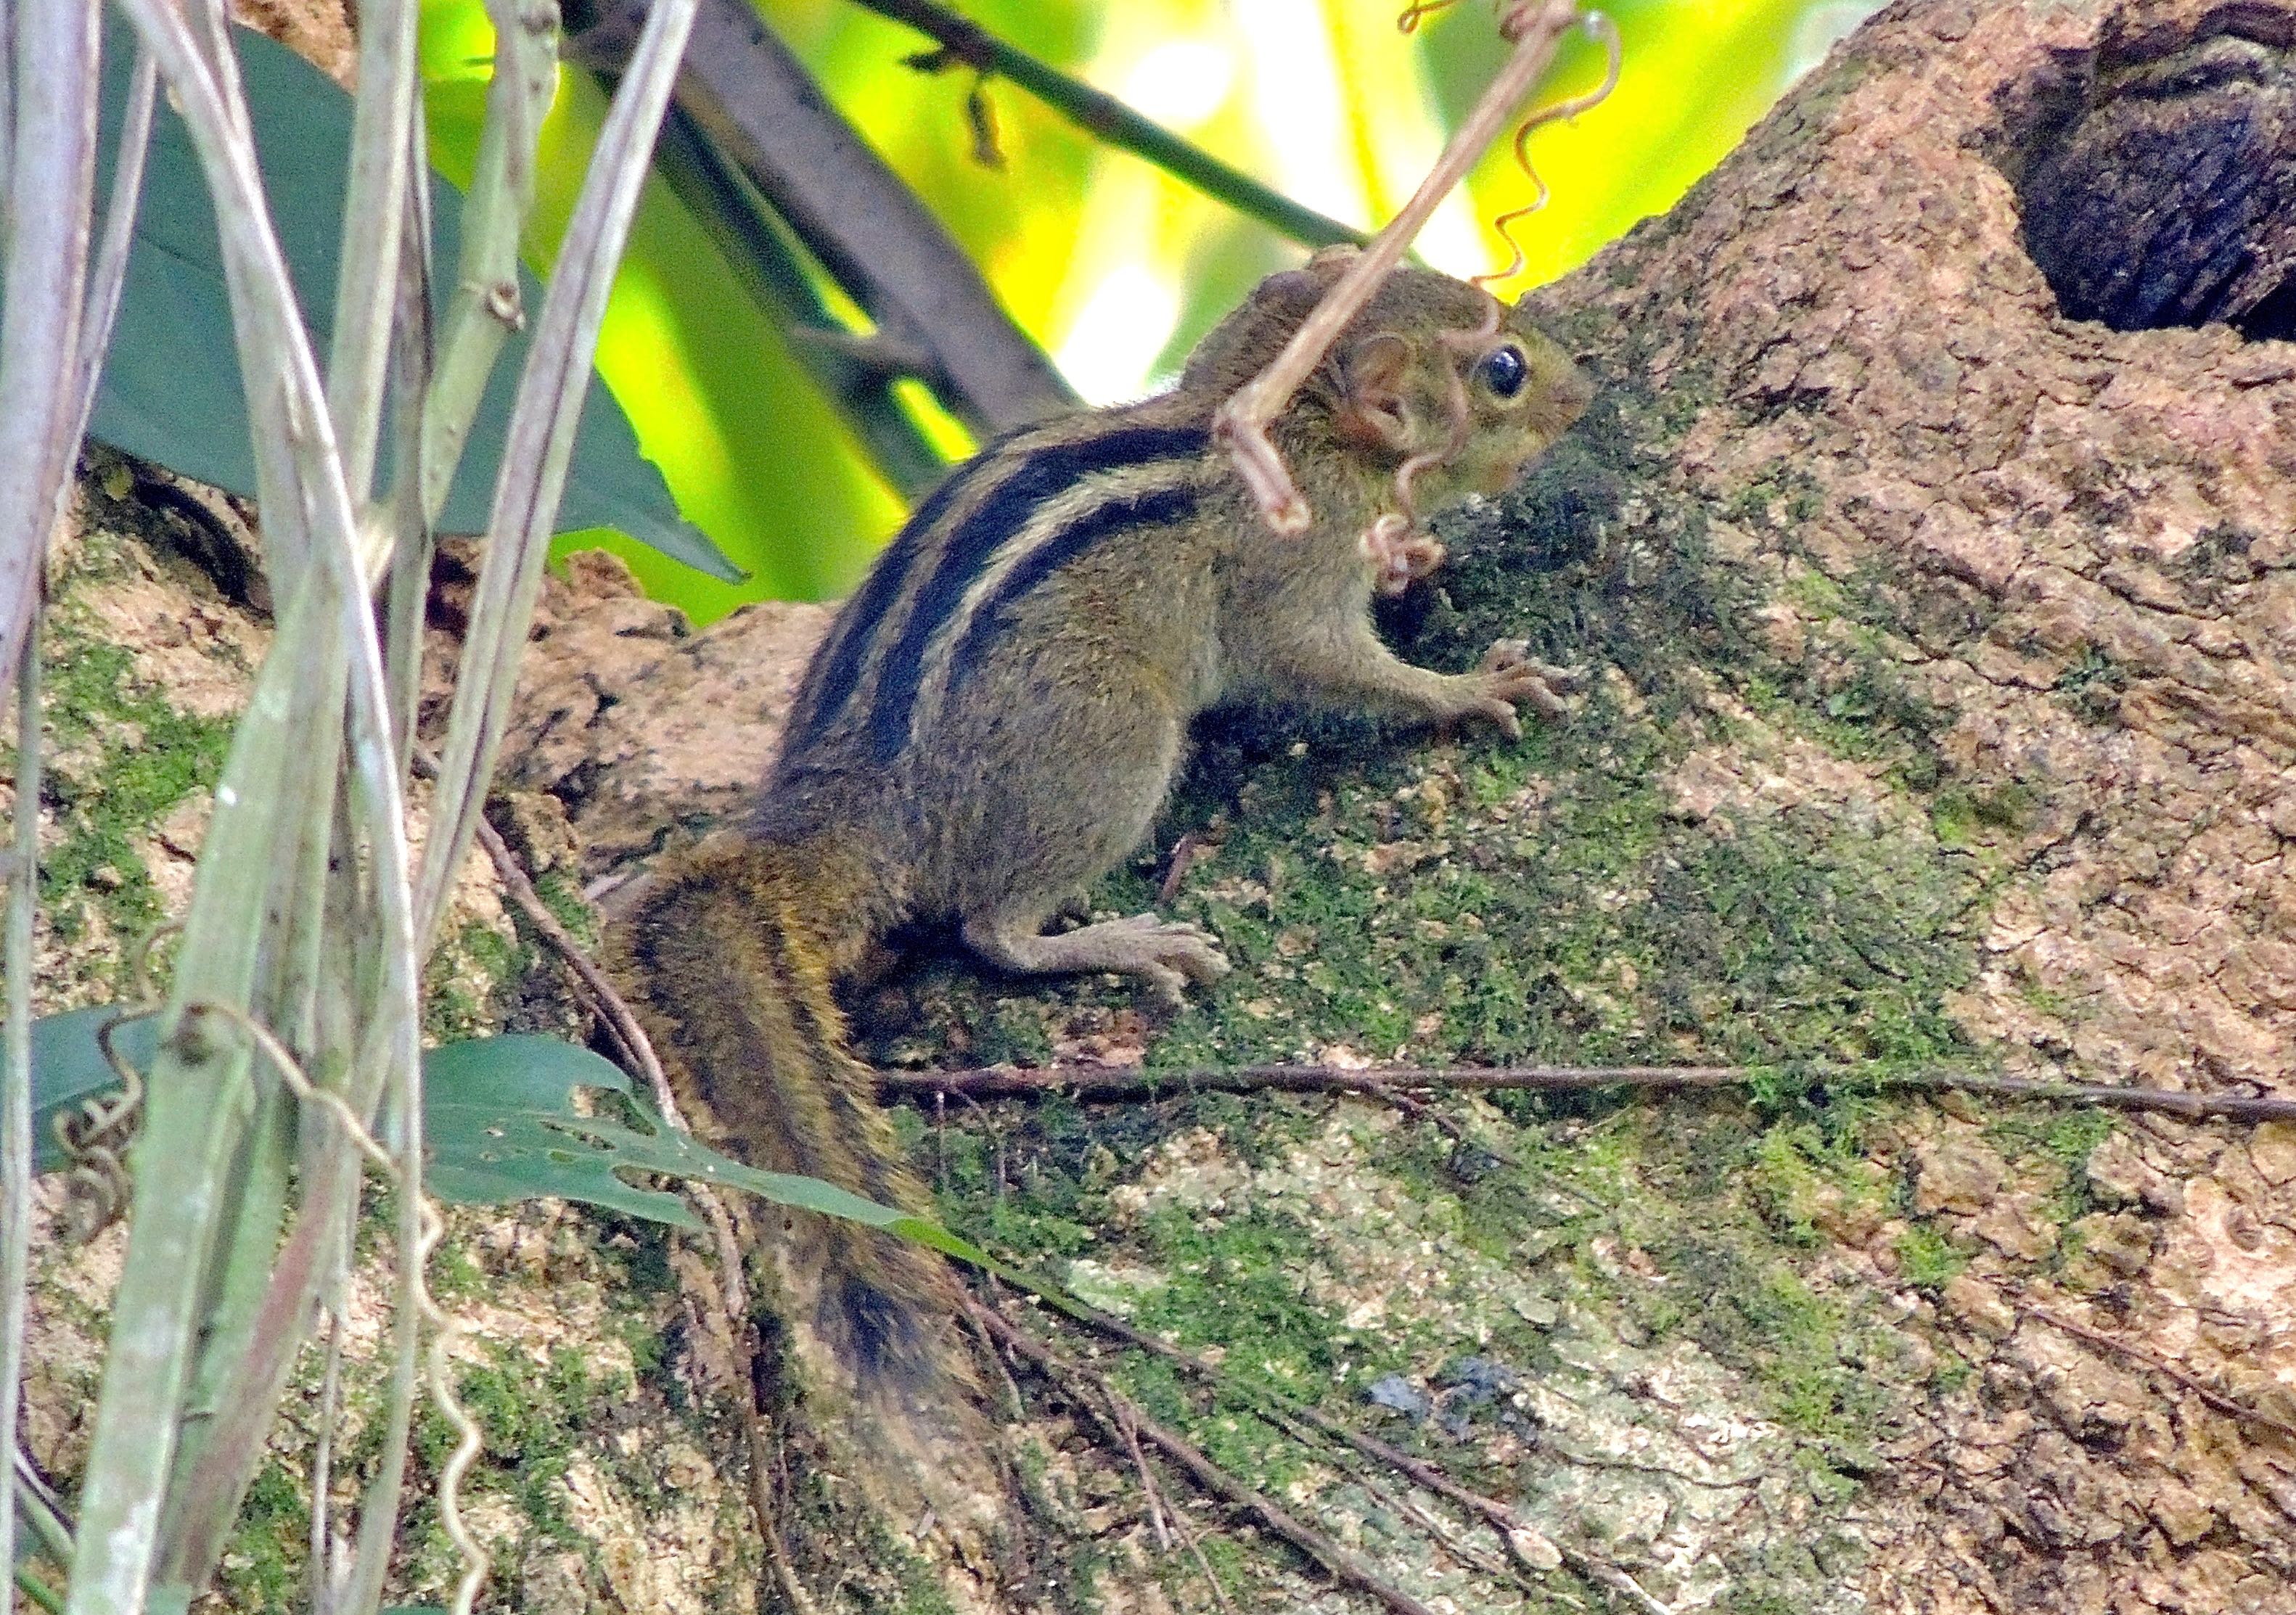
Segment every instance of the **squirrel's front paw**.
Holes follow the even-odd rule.
[[[1375,586],[1378,593],[1386,598],[1401,595],[1412,584],[1432,574],[1443,565],[1448,553],[1445,545],[1431,534],[1414,530],[1387,547]]]
[[[1463,676],[1471,692],[1464,714],[1490,721],[1510,738],[1520,738],[1521,726],[1515,708],[1525,705],[1551,721],[1569,715],[1564,695],[1582,687],[1583,671],[1530,660],[1527,643],[1517,638],[1495,642],[1485,653],[1475,673]]]

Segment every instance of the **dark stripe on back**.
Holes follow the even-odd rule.
[[[914,566],[919,550],[961,490],[988,461],[986,453],[955,468],[918,506],[872,567],[860,589],[837,619],[834,640],[814,664],[818,675],[811,679],[813,700],[797,712],[784,750],[792,750],[818,740],[850,702],[878,624],[892,605]]]
[[[1177,522],[1193,515],[1201,496],[1195,488],[1185,486],[1153,490],[1095,507],[1039,547],[1004,579],[971,620],[953,655],[947,688],[952,694],[988,652],[1011,605],[1103,539],[1126,530]]]
[[[869,725],[873,752],[881,761],[891,761],[907,742],[913,709],[924,676],[924,654],[933,636],[957,610],[965,594],[1007,542],[1028,523],[1039,505],[1089,475],[1165,461],[1198,458],[1210,448],[1210,432],[1201,426],[1175,428],[1132,427],[1028,450],[1018,471],[1000,483],[952,533],[931,576],[921,586],[904,622],[900,637],[885,653],[872,702]],[[1139,500],[1103,508],[1124,511]],[[1097,521],[1102,512],[1095,509],[1083,521]]]

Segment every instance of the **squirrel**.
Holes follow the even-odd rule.
[[[816,1176],[895,1207],[922,1207],[833,996],[895,926],[917,918],[952,922],[972,953],[1005,972],[1126,972],[1168,1000],[1229,969],[1213,936],[1150,913],[1048,934],[1046,922],[1145,838],[1183,759],[1191,718],[1220,703],[1273,700],[1445,726],[1472,719],[1518,735],[1517,703],[1557,714],[1556,674],[1501,641],[1475,671],[1448,676],[1406,664],[1380,643],[1369,616],[1374,591],[1431,568],[1441,550],[1420,528],[1384,561],[1365,536],[1398,500],[1398,470],[1414,458],[1427,503],[1504,488],[1584,411],[1591,387],[1562,350],[1482,290],[1416,267],[1391,271],[1271,429],[1316,519],[1296,537],[1267,531],[1213,430],[1217,406],[1273,357],[1345,266],[1343,249],[1268,278],[1194,350],[1172,391],[1013,431],[955,470],[916,510],[840,612],[802,679],[770,777],[746,822],[668,860],[644,881],[611,934],[610,964],[703,1127],[760,1168]],[[813,1337],[850,1387],[908,1400],[941,1379],[943,1326],[958,1311],[955,1280],[941,1258],[905,1242],[816,1215],[791,1212],[778,1254],[783,1323]]]

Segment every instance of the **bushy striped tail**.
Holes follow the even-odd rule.
[[[921,1188],[902,1165],[888,1118],[873,1100],[874,1074],[851,1053],[832,985],[836,970],[849,967],[882,923],[889,899],[865,858],[808,844],[776,844],[726,836],[673,859],[656,871],[615,930],[610,966],[645,1026],[691,1122],[714,1142],[758,1168],[815,1177],[901,1209],[931,1212]],[[756,1225],[782,1231],[772,1245],[788,1322],[810,1320],[821,1345],[860,1391],[914,1399],[945,1376],[946,1340],[957,1308],[956,1286],[942,1258],[907,1242],[814,1213],[759,1207]]]

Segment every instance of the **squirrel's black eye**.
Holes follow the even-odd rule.
[[[1528,378],[1529,369],[1526,356],[1519,347],[1510,344],[1493,349],[1478,363],[1479,379],[1496,397],[1510,399],[1520,391]]]

